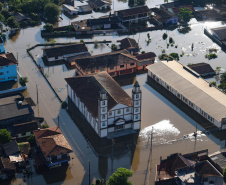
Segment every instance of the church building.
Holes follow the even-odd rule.
[[[121,132],[131,130],[139,130],[141,125],[141,102],[142,94],[138,82],[135,83],[132,92],[132,98],[128,95],[112,77],[106,72],[102,72],[92,75],[78,76],[65,79],[67,83],[68,97],[69,101],[72,101],[79,110],[84,116],[87,121],[95,131],[101,138],[106,137],[110,134],[116,132]],[[74,110],[69,110],[72,115]]]

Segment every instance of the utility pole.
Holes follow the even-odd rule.
[[[58,128],[60,128],[60,124],[59,115],[58,116]]]
[[[38,96],[38,88],[36,83],[36,88],[37,100],[37,105],[39,103]]]
[[[89,163],[89,185],[91,184],[90,171],[90,160]]]

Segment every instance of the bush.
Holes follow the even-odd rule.
[[[49,125],[47,124],[43,124],[42,126],[42,130],[43,129],[49,128]]]
[[[85,43],[84,40],[83,41],[81,38],[80,43]]]
[[[215,53],[209,53],[211,54],[206,54],[205,57],[206,58],[210,59],[208,60],[214,59],[218,57]]]
[[[164,41],[165,40],[166,40],[168,36],[165,32],[162,37]]]
[[[117,45],[116,44],[112,44],[111,46],[111,50],[114,51],[118,50],[117,49]]]
[[[0,144],[4,144],[10,142],[11,138],[10,132],[5,129],[0,129]]]
[[[61,106],[64,110],[65,109],[67,108],[67,104],[64,100],[61,104]]]
[[[144,54],[145,52],[146,51],[142,51],[141,54]]]
[[[94,42],[94,48],[98,48],[98,41],[96,39]]]
[[[47,23],[47,24],[43,26],[45,27],[43,27],[45,31],[49,32],[53,32],[53,24]]]
[[[31,147],[37,146],[36,145],[35,137],[36,136],[32,135],[28,138],[27,137],[27,141],[30,143]]]
[[[170,53],[169,57],[170,56],[172,57],[176,60],[179,60],[179,56],[178,53]]]
[[[20,76],[19,81],[21,85],[22,86],[26,86],[27,81],[28,83],[28,78],[26,77],[21,77]]]
[[[175,43],[172,37],[169,37],[169,42],[170,44],[174,44]]]

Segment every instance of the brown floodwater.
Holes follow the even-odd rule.
[[[28,85],[28,89],[24,94],[32,97],[36,103],[36,84],[38,85],[40,104],[34,108],[36,116],[43,116],[48,124],[53,127],[57,122],[57,116],[60,115],[61,125],[62,131],[73,149],[71,156],[72,160],[67,168],[62,168],[61,171],[57,170],[47,172],[43,174],[34,172],[30,178],[24,178],[20,173],[16,177],[10,184],[32,184],[37,185],[44,184],[64,184],[68,185],[81,184],[87,185],[89,181],[88,161],[91,161],[90,172],[91,181],[95,181],[96,178],[103,178],[107,179],[118,167],[124,167],[130,169],[134,172],[133,177],[130,178],[134,185],[154,184],[156,166],[160,161],[160,156],[164,158],[173,153],[188,153],[199,150],[208,149],[210,153],[224,149],[225,143],[219,141],[212,136],[199,133],[196,140],[192,135],[195,130],[197,125],[198,130],[204,130],[194,121],[152,88],[146,84],[146,73],[137,75],[135,79],[128,78],[128,85],[122,87],[130,96],[132,89],[132,82],[138,80],[143,94],[142,99],[142,124],[138,140],[134,150],[128,150],[127,153],[112,157],[98,157],[92,147],[86,141],[76,126],[70,119],[65,110],[60,110],[60,103],[39,72],[34,64],[27,55],[26,49],[38,43],[48,42],[39,35],[43,25],[32,28],[24,29],[9,39],[5,45],[7,52],[13,52],[16,57],[18,52],[19,64],[19,70],[22,76],[27,76],[29,81]],[[142,51],[150,51],[155,52],[157,56],[162,53],[163,48],[167,54],[175,52],[180,54],[183,52],[184,56],[179,59],[182,64],[205,62],[209,63],[214,68],[219,66],[226,70],[225,53],[207,37],[203,34],[203,29],[207,28],[220,26],[224,23],[218,22],[199,22],[192,19],[190,29],[187,34],[179,33],[182,31],[177,29],[170,31],[157,31],[149,32],[152,39],[151,43],[147,46],[147,33],[138,33],[130,36],[138,41]],[[50,67],[45,66],[42,61],[42,48],[38,47],[31,51],[38,63],[44,67],[44,72],[52,85],[62,100],[65,100],[67,96],[66,85],[64,78],[76,75],[74,70],[68,70],[65,65],[61,65]],[[114,44],[118,40],[127,37],[114,34],[106,36],[98,35],[92,38],[85,38],[84,41],[105,40],[111,40]],[[107,45],[100,45],[96,50],[91,44],[87,46],[92,55],[111,51]],[[218,58],[210,61],[204,57],[207,52],[207,48],[214,48],[218,49]],[[165,32],[174,39],[176,45],[167,47],[166,41],[162,40],[162,34]],[[124,9],[128,7],[124,1],[114,1],[114,10]],[[81,40],[74,38],[55,38],[55,42],[75,42]],[[62,15],[63,19],[58,25],[63,26],[69,24],[69,20],[66,16]],[[163,2],[147,0],[148,7],[153,7]],[[153,143],[152,150],[150,150],[150,135],[153,127]],[[81,15],[76,20],[91,18],[91,15]],[[99,17],[107,14],[101,13],[93,13],[92,17]],[[192,42],[194,45],[194,51],[191,51]]]

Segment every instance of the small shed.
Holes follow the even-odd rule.
[[[205,63],[199,63],[195,64],[188,65],[189,69],[190,68],[194,71],[199,74],[203,77],[215,75],[215,72],[209,64]]]

